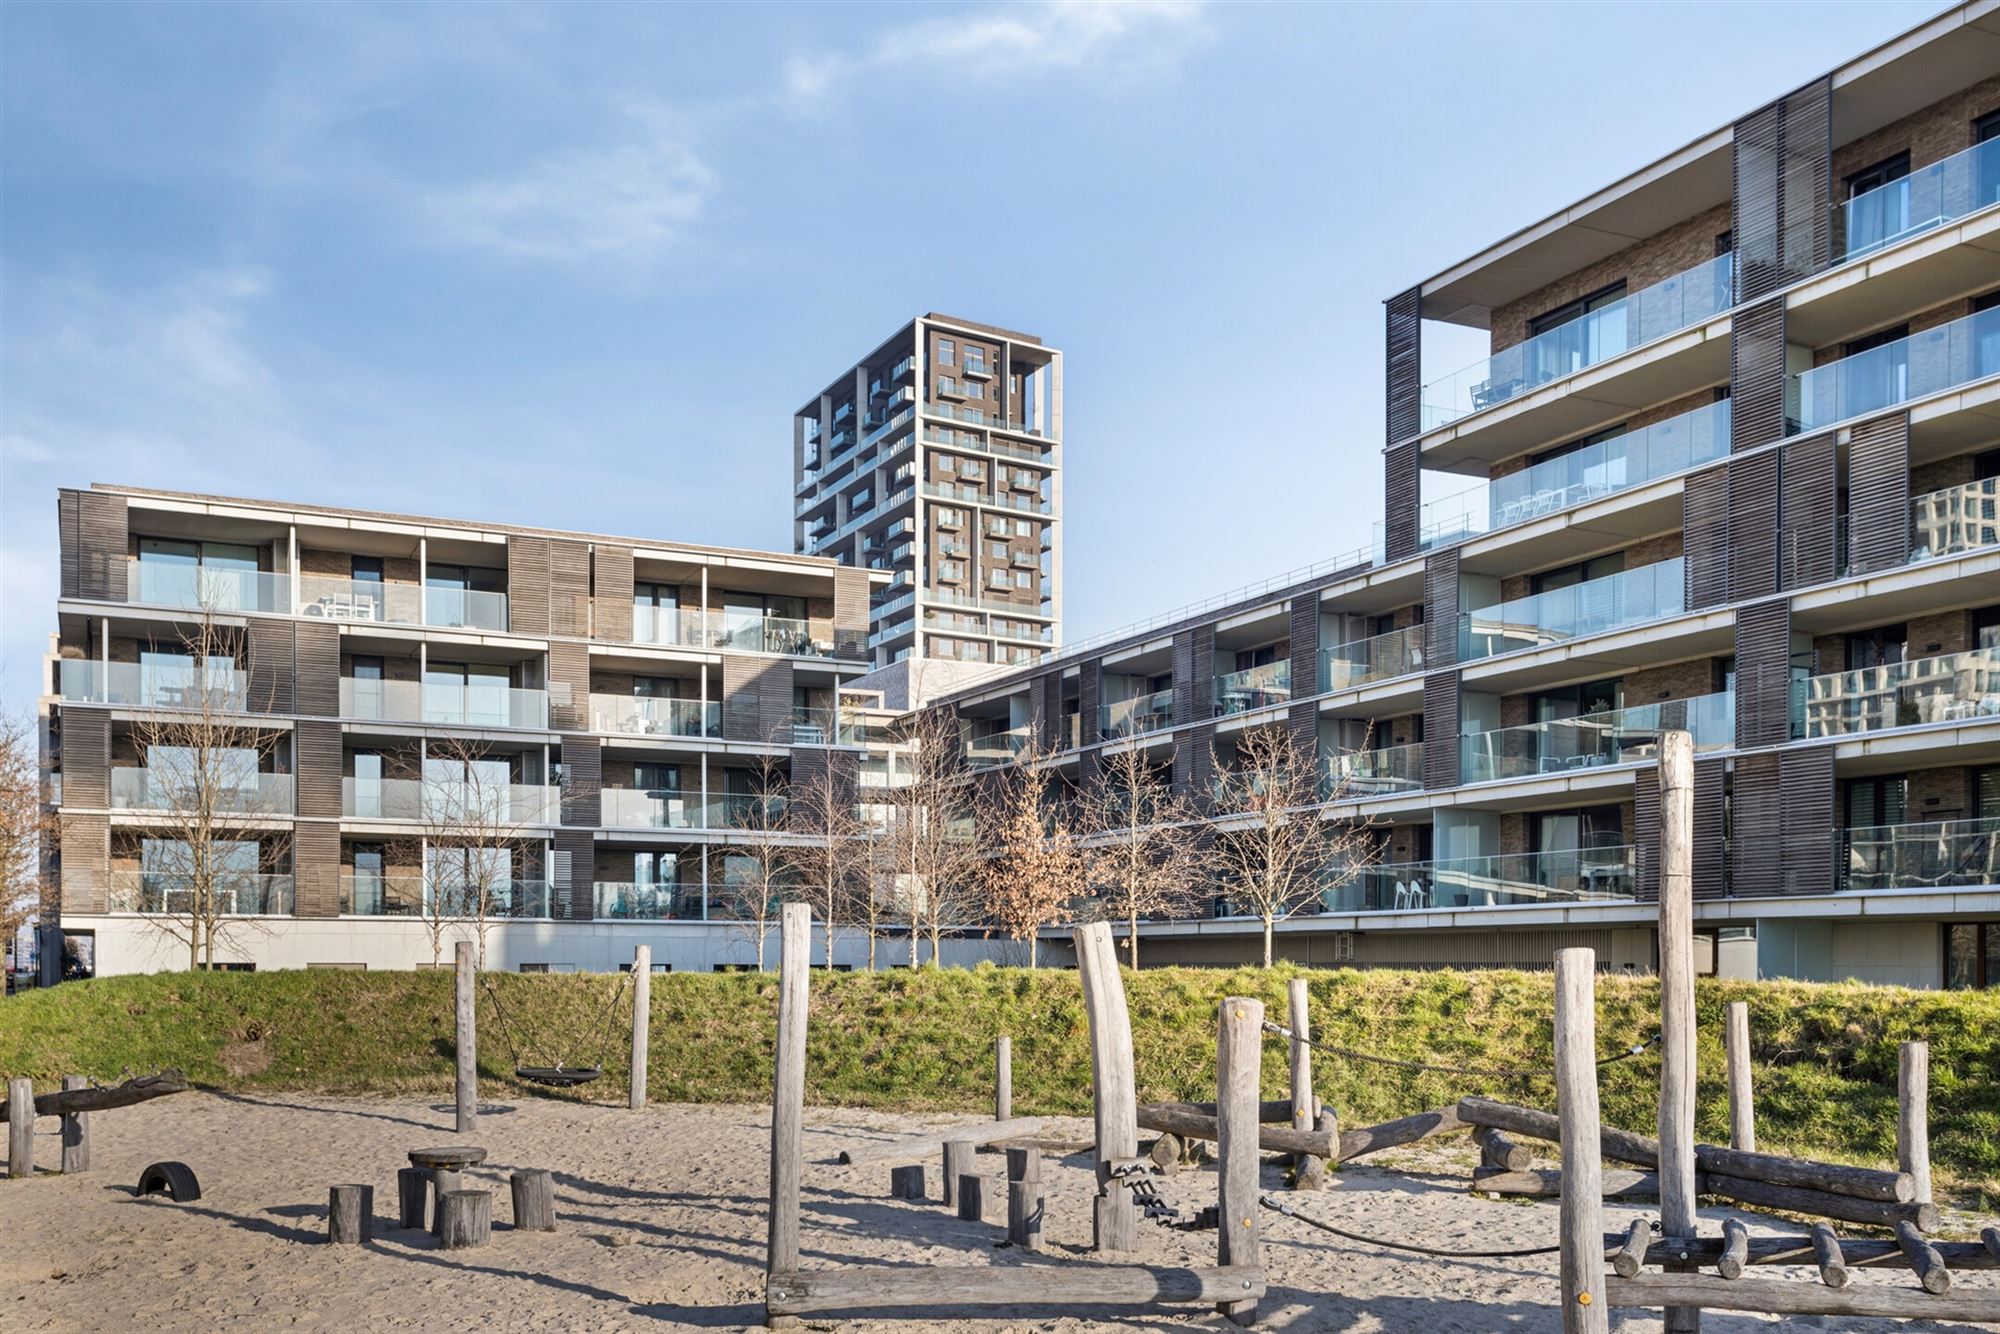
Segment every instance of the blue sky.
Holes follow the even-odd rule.
[[[790,544],[790,411],[912,314],[932,309],[1039,333],[1067,351],[1067,628],[1077,638],[1370,542],[1380,505],[1381,299],[1937,11],[1937,4],[1591,6],[809,5],[483,7],[14,5],[0,13],[0,703],[29,706],[56,598],[55,487],[113,481],[782,549]],[[1481,349],[1434,346],[1429,370],[1449,371]]]

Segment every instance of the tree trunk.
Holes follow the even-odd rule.
[[[1037,953],[1038,933],[1035,928],[1031,928],[1028,935],[1029,953],[1029,967],[1031,971],[1037,969]]]
[[[1136,973],[1139,966],[1139,947],[1138,912],[1135,904],[1129,909],[1128,920],[1128,940],[1131,966]]]
[[[1274,915],[1267,909],[1262,915],[1263,937],[1263,966],[1267,968],[1272,966],[1273,956]]]

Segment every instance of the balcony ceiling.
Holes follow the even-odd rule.
[[[1990,208],[1956,224],[1914,237],[1796,289],[1786,299],[1786,333],[1788,342],[1818,348],[1888,326],[1962,296],[1982,292],[2000,283],[2000,208]]]
[[[1471,539],[1461,546],[1461,570],[1466,573],[1504,576],[1566,564],[1594,554],[1623,547],[1636,540],[1680,529],[1683,519],[1683,479],[1678,477],[1641,487],[1606,500]]]
[[[1913,466],[2000,442],[2000,380],[1989,379],[1970,387],[1933,398],[1911,410],[1910,445]]]
[[[1864,629],[1921,616],[2000,602],[2000,550],[1989,549],[1874,574],[1857,584],[1851,581],[1794,594],[1792,626],[1796,633],[1819,635]]]
[[[1962,88],[1993,76],[2000,67],[2000,8],[1990,0],[1977,0],[1945,12],[1852,61],[1833,73],[1832,139],[1836,147],[1881,128],[1936,102],[1944,91]]]

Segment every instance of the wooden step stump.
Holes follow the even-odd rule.
[[[86,1113],[65,1113],[61,1118],[61,1169],[64,1174],[82,1173],[89,1170],[90,1148],[88,1118]],[[89,1088],[89,1080],[80,1074],[63,1077],[62,1088],[66,1091],[77,1091]]]
[[[425,1169],[412,1167],[399,1169],[397,1174],[398,1194],[398,1227],[405,1229],[423,1229],[426,1225],[427,1209],[431,1183],[431,1173]]]
[[[443,1219],[442,1200],[447,1193],[464,1189],[468,1186],[463,1173],[442,1168],[437,1168],[430,1171],[432,1190],[431,1232],[442,1240]]]
[[[513,1225],[516,1230],[551,1232],[556,1230],[552,1175],[547,1169],[530,1169],[512,1173],[509,1178],[513,1208]]]
[[[891,1168],[891,1181],[890,1192],[892,1198],[919,1201],[926,1199],[925,1170],[921,1165],[906,1165]]]
[[[1008,1187],[1008,1239],[1013,1245],[1032,1251],[1041,1251],[1043,1243],[1044,1204],[1039,1180],[1011,1180]]]
[[[484,1190],[454,1189],[440,1193],[438,1200],[438,1238],[442,1250],[468,1249],[486,1245],[490,1239],[491,1221],[491,1193]]]
[[[364,1244],[372,1240],[374,1189],[372,1185],[347,1184],[331,1186],[329,1194],[328,1223],[328,1239],[331,1244]]]
[[[970,1140],[952,1140],[943,1145],[942,1203],[949,1207],[957,1205],[959,1178],[974,1171],[976,1144]]]
[[[1028,1182],[1041,1180],[1041,1161],[1040,1148],[1033,1146],[1011,1147],[1006,1150],[1007,1178],[1009,1182]]]
[[[8,1175],[13,1179],[33,1177],[34,1098],[32,1079],[18,1077],[8,1080],[8,1103],[11,1110],[8,1125]]]
[[[958,1180],[956,1196],[957,1217],[966,1221],[982,1221],[984,1212],[985,1182],[982,1176],[969,1172],[961,1175]]]

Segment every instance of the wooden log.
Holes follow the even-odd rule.
[[[1562,1175],[1559,1227],[1562,1328],[1566,1334],[1608,1334],[1607,1314],[1602,1299],[1604,1257],[1601,1243],[1603,1170],[1596,1148],[1599,1138],[1599,1101],[1597,1081],[1595,1023],[1595,952],[1587,948],[1560,949],[1555,956],[1554,1043]]]
[[[431,1190],[431,1233],[441,1240],[443,1224],[442,1199],[446,1193],[470,1188],[468,1180],[463,1173],[452,1169],[436,1168],[429,1170]]]
[[[961,1221],[983,1221],[985,1201],[985,1182],[983,1177],[975,1172],[964,1172],[957,1178],[957,1216]]]
[[[1004,1122],[1012,1119],[1011,1039],[1010,1035],[999,1035],[995,1043],[995,1120]]]
[[[1626,1234],[1611,1258],[1614,1270],[1620,1277],[1632,1277],[1641,1272],[1645,1263],[1647,1250],[1651,1236],[1651,1228],[1648,1219],[1641,1217],[1633,1220]]]
[[[845,1147],[837,1154],[837,1162],[843,1165],[885,1164],[894,1165],[921,1161],[939,1153],[947,1142],[964,1139],[982,1147],[1004,1140],[1032,1139],[1041,1133],[1043,1126],[1041,1118],[1019,1118],[1011,1120],[977,1123],[939,1131],[935,1133],[896,1140],[863,1142]]]
[[[771,1306],[770,1294],[775,1274],[796,1272],[799,1263],[805,1069],[810,967],[810,909],[802,903],[787,903],[781,913],[781,969],[774,1080],[766,1275],[766,1326],[791,1328],[797,1321]]]
[[[1737,1218],[1730,1216],[1723,1219],[1723,1248],[1717,1262],[1717,1269],[1722,1278],[1733,1280],[1739,1279],[1748,1261],[1749,1234],[1746,1226]]]
[[[557,1228],[552,1173],[545,1169],[526,1169],[512,1172],[509,1178],[513,1226],[516,1231],[555,1232]]]
[[[1299,1169],[1296,1185],[1299,1190],[1314,1191],[1326,1189],[1330,1178],[1330,1159],[1318,1156],[1308,1156],[1302,1160],[1304,1165]],[[1332,1109],[1322,1107],[1314,1127],[1315,1131],[1326,1136],[1337,1145],[1340,1137],[1337,1118]]]
[[[1186,1103],[1141,1104],[1137,1112],[1137,1122],[1142,1128],[1175,1134],[1185,1139],[1217,1140],[1218,1117],[1187,1109]],[[1263,1152],[1312,1155],[1324,1158],[1337,1157],[1340,1136],[1315,1129],[1300,1131],[1286,1125],[1255,1123],[1258,1147]]]
[[[942,1184],[941,1189],[942,1203],[947,1207],[956,1206],[961,1177],[973,1173],[977,1148],[971,1141],[954,1140],[945,1142],[942,1151]]]
[[[185,1091],[190,1087],[179,1069],[167,1069],[153,1075],[136,1077],[115,1086],[99,1088],[72,1087],[66,1079],[62,1090],[49,1092],[32,1098],[36,1116],[56,1116],[114,1109]],[[8,1098],[0,1103],[0,1121],[8,1121],[13,1100],[10,1081]]]
[[[921,1201],[926,1198],[925,1171],[922,1165],[912,1164],[891,1167],[891,1198]]]
[[[1469,1188],[1474,1193],[1545,1198],[1554,1198],[1563,1194],[1563,1175],[1559,1169],[1530,1169],[1521,1171],[1487,1168],[1476,1169]],[[1634,1169],[1600,1168],[1599,1198],[1657,1197],[1659,1187],[1657,1174]]]
[[[1524,1145],[1519,1144],[1502,1131],[1488,1127],[1478,1127],[1473,1134],[1473,1140],[1480,1146],[1482,1165],[1510,1172],[1529,1170],[1532,1165],[1532,1152]]]
[[[33,1153],[34,1116],[15,1117],[9,1121],[8,1146],[8,1173],[11,1178],[28,1178],[34,1174]],[[9,1105],[32,1108],[36,1105],[31,1078],[15,1077],[8,1080]]]
[[[1445,1107],[1380,1124],[1346,1131],[1340,1134],[1338,1159],[1343,1162],[1370,1153],[1415,1142],[1437,1135],[1470,1129],[1472,1124],[1462,1118],[1458,1107]]]
[[[1842,1289],[1791,1280],[1748,1279],[1731,1282],[1704,1274],[1650,1273],[1627,1279],[1613,1276],[1606,1280],[1606,1300],[1613,1307],[1691,1307],[1788,1315],[1827,1315],[1978,1322],[2000,1321],[2000,1290],[1935,1296],[1912,1289],[1859,1283]]]
[[[1846,1287],[1850,1277],[1840,1241],[1831,1226],[1825,1223],[1816,1223],[1811,1230],[1810,1241],[1821,1281],[1830,1288]]]
[[[1138,1213],[1128,1191],[1110,1178],[1110,1164],[1137,1157],[1136,1085],[1129,1014],[1108,922],[1084,924],[1073,936],[1091,1041],[1097,1192],[1093,1207],[1093,1248],[1099,1251],[1120,1252],[1136,1249]]]
[[[1461,1098],[1455,1109],[1456,1118],[1467,1126],[1482,1125],[1554,1143],[1561,1143],[1559,1118],[1549,1113],[1477,1097]],[[1613,1127],[1600,1127],[1600,1151],[1603,1158],[1651,1169],[1658,1166],[1658,1142],[1652,1138]]]
[[[1005,1150],[1007,1181],[1039,1181],[1041,1177],[1041,1153],[1039,1148],[1034,1146],[1009,1147]]]
[[[920,1307],[938,1309],[979,1305],[1146,1306],[1157,1304],[1207,1304],[1230,1300],[1253,1300],[1265,1294],[1265,1278],[1260,1267],[1178,1268],[1143,1266],[1037,1264],[936,1267],[855,1266],[773,1274],[767,1286],[767,1306],[775,1313],[798,1315],[835,1311]]]
[[[1898,1110],[1898,1166],[1913,1178],[1916,1203],[1932,1203],[1928,1123],[1928,1043],[1922,1040],[1901,1043],[1899,1051]]]
[[[74,1174],[88,1171],[90,1164],[90,1150],[88,1113],[80,1111],[61,1112],[61,1169],[64,1174]],[[89,1080],[81,1075],[70,1075],[63,1078],[62,1085],[64,1091],[74,1092],[88,1090]]]
[[[474,942],[462,940],[455,943],[455,1127],[457,1133],[466,1134],[476,1129],[477,1067],[476,1010],[476,960]]]
[[[427,1209],[431,1184],[431,1173],[424,1168],[410,1167],[398,1169],[398,1227],[405,1229],[423,1229],[426,1225]]]
[[[1992,1226],[1982,1227],[1981,1236],[1982,1242],[1996,1260],[2000,1260],[2000,1227]]]
[[[1941,1295],[1950,1289],[1950,1275],[1938,1250],[1921,1236],[1907,1220],[1899,1220],[1895,1226],[1895,1238],[1907,1258],[1922,1288],[1928,1293]]]
[[[438,1234],[441,1250],[453,1250],[474,1248],[486,1245],[490,1239],[491,1221],[491,1192],[484,1190],[457,1189],[443,1193],[439,1198],[440,1224]]]
[[[634,1111],[644,1109],[648,1095],[651,953],[649,945],[640,944],[635,947],[632,978],[633,985],[628,1108]]]
[[[1261,1078],[1263,1003],[1255,998],[1227,997],[1219,1005],[1217,1074],[1218,1132],[1218,1265],[1225,1267],[1261,1269],[1260,1223],[1257,1102]],[[1257,1320],[1257,1297],[1218,1300],[1217,1310],[1236,1325],[1251,1325]]]
[[[1043,1244],[1044,1202],[1039,1179],[1031,1180],[1011,1180],[1008,1184],[1008,1239],[1012,1245],[1033,1251],[1039,1251]]]
[[[1310,1037],[1309,989],[1305,978],[1295,977],[1288,981],[1288,1003],[1290,1099],[1292,1105],[1291,1128],[1302,1133],[1313,1131],[1317,1120],[1317,1107],[1313,1090]],[[1295,1184],[1303,1188],[1309,1177],[1316,1182],[1326,1158],[1320,1155],[1296,1154],[1294,1158]]]
[[[1289,1123],[1292,1119],[1294,1104],[1290,1098],[1270,1100],[1261,1100],[1258,1105],[1258,1116],[1260,1123]],[[1211,1118],[1216,1115],[1216,1104],[1211,1101],[1159,1103],[1151,1106],[1169,1106]]]
[[[1730,1148],[1750,1152],[1756,1151],[1755,1120],[1751,1068],[1749,1028],[1746,1002],[1732,1001],[1725,1006],[1725,1040],[1730,1128]]]
[[[1839,1249],[1841,1264],[1848,1270],[1863,1268],[1907,1268],[1908,1260],[1897,1240],[1838,1238],[1829,1224],[1814,1224],[1814,1233],[1824,1228]],[[1813,1236],[1751,1237],[1747,1262],[1752,1266],[1763,1265],[1807,1266],[1819,1263]],[[1697,1266],[1714,1265],[1721,1255],[1722,1241],[1714,1237],[1654,1239],[1647,1249],[1646,1264],[1659,1265],[1683,1259]],[[1957,1269],[2000,1269],[2000,1261],[1977,1242],[1929,1242],[1949,1267]],[[1607,1251],[1623,1243],[1623,1236],[1612,1233],[1605,1238]]]
[[[372,1240],[374,1189],[372,1185],[348,1184],[329,1187],[328,1238],[330,1244],[365,1244]]]
[[[1935,1231],[1939,1224],[1940,1213],[1934,1205],[1880,1201],[1711,1173],[1702,1177],[1699,1189],[1704,1193],[1754,1205],[1825,1218],[1891,1228],[1899,1220],[1908,1220],[1921,1231]]]
[[[1690,732],[1672,729],[1661,732],[1658,747],[1659,841],[1659,894],[1658,945],[1661,1017],[1660,1078],[1657,1126],[1659,1141],[1660,1213],[1663,1230],[1676,1236],[1693,1234],[1697,1207],[1695,1139],[1696,1093],[1693,934],[1693,740]],[[1665,1334],[1692,1334],[1700,1328],[1698,1309],[1668,1309],[1665,1314]]]

